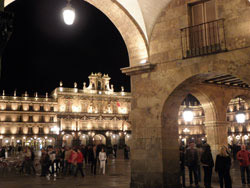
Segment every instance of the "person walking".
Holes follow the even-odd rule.
[[[195,149],[195,145],[192,141],[189,145],[188,149],[187,147],[185,158],[186,164],[188,167],[189,172],[190,186],[192,186],[193,182],[193,175],[194,173],[195,186],[198,187],[199,187],[197,171],[197,167],[199,162],[198,156],[198,152],[196,148]]]
[[[65,166],[64,164],[64,175],[66,175],[72,171],[70,171],[71,169],[70,157],[71,155],[72,149],[67,147],[65,149],[64,162]]]
[[[249,153],[246,149],[246,146],[244,144],[241,146],[241,150],[237,153],[237,159],[240,163],[241,180],[243,185],[245,185],[246,184],[245,175],[245,171],[247,175],[247,184],[249,184],[250,184],[250,175],[249,171],[250,159],[249,161],[250,155],[250,151]]]
[[[41,153],[42,151],[42,154],[40,159],[41,169],[41,177],[45,177],[48,173],[49,159],[50,161],[49,156],[46,150],[42,149]]]
[[[49,165],[48,169],[51,176],[54,176],[54,164],[55,156],[55,152],[52,146],[49,146],[48,149],[49,161]],[[50,172],[50,168],[51,166],[51,170]]]
[[[99,152],[99,156],[100,166],[100,171],[102,169],[104,175],[105,173],[105,168],[107,156],[106,157],[106,152],[104,151],[104,147],[103,149],[102,147],[101,152]]]
[[[214,161],[212,155],[210,146],[207,144],[206,143],[203,147],[203,152],[201,156],[201,163],[203,167],[204,173],[204,184],[205,188],[211,188],[211,181],[212,173],[214,165]]]
[[[69,163],[71,163],[70,168],[70,175],[74,175],[76,170],[77,164],[77,155],[78,157],[77,153],[77,149],[73,149],[71,152],[71,155],[69,159]]]
[[[83,168],[83,162],[84,158],[82,153],[80,149],[77,149],[77,158],[76,159],[77,165],[75,173],[75,177],[77,177],[78,170],[79,170],[82,176],[83,177],[84,177]]]
[[[223,188],[224,183],[225,184],[225,188],[232,188],[232,183],[230,173],[231,163],[231,159],[227,151],[227,148],[224,146],[222,146],[220,150],[220,152],[216,157],[215,167],[215,171],[218,173],[220,185],[220,188]]]
[[[91,162],[91,172],[93,175],[93,172],[95,176],[96,175],[96,171],[97,157],[97,149],[95,145],[94,147],[89,149],[89,159]]]

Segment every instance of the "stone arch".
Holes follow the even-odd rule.
[[[93,136],[93,141],[96,145],[101,144],[102,144],[106,145],[106,136],[105,136],[101,134],[97,134]]]
[[[174,159],[179,159],[179,151],[178,153],[179,148],[178,135],[179,137],[177,124],[178,118],[178,113],[182,102],[187,95],[191,94],[197,98],[201,104],[204,110],[205,114],[205,122],[215,122],[217,115],[216,111],[216,106],[214,105],[214,101],[211,100],[208,95],[201,90],[197,88],[192,88],[191,84],[192,84],[193,80],[197,80],[195,75],[194,77],[179,85],[168,97],[163,107],[161,116],[162,128],[161,134],[162,132],[162,157],[163,163],[162,167],[163,172],[163,178],[164,184],[170,186],[168,187],[174,186],[173,187],[179,184],[179,169],[175,167],[179,166],[179,161]]]
[[[140,61],[146,59],[148,59],[148,48],[147,41],[145,37],[141,28],[127,11],[115,1],[102,1],[90,0],[86,0],[86,2],[87,2],[95,7],[105,14],[112,22],[116,27],[119,31],[124,40],[125,43],[128,51],[129,56],[130,66],[136,66],[140,65]],[[11,3],[15,1],[13,0],[5,0],[6,2],[4,5],[6,6]]]
[[[2,141],[3,146],[7,146],[11,144],[11,138],[9,137],[4,137]]]
[[[224,74],[228,74],[236,77],[247,83],[250,83],[249,72],[250,68],[248,56],[250,49],[244,49],[239,52],[235,51],[197,58],[194,58],[166,63],[160,63],[156,65],[153,71],[139,75],[132,76],[132,80],[134,92],[132,103],[132,111],[130,118],[133,125],[133,145],[131,146],[132,162],[132,176],[131,183],[132,187],[136,187],[142,184],[148,187],[162,186],[169,187],[179,187],[179,181],[178,183],[179,174],[176,169],[179,167],[178,154],[178,128],[175,126],[171,126],[164,130],[164,125],[172,119],[168,124],[177,124],[177,120],[178,110],[184,97],[189,92],[197,98],[202,103],[209,106],[203,108],[206,114],[212,114],[206,117],[205,121],[206,131],[210,131],[208,135],[216,135],[207,137],[214,152],[223,144],[227,144],[227,137],[216,136],[221,133],[227,133],[226,110],[226,105],[225,100],[220,92],[213,92],[219,90],[225,93],[221,88],[204,84],[203,81],[218,75]],[[173,139],[168,139],[170,147],[164,146],[166,131],[173,133],[167,135]],[[171,100],[168,99],[177,97],[178,103],[172,104],[178,106],[176,109],[171,109]],[[167,120],[168,117],[164,115],[166,107],[166,104],[172,111],[168,114],[170,120]],[[147,157],[153,160],[145,165],[138,156],[144,156],[143,160],[147,161]],[[147,181],[140,179],[136,179],[136,176],[143,176]],[[180,93],[173,94],[178,90],[183,90],[186,94]],[[167,169],[166,163],[171,164],[171,168]],[[166,157],[168,152],[173,154]],[[157,177],[151,174],[159,174]],[[140,169],[135,163],[140,165]]]
[[[79,138],[82,146],[83,145],[87,145],[88,144],[89,136],[87,134],[83,134],[79,136]]]
[[[63,137],[63,146],[71,146],[72,145],[73,137],[71,134],[65,134]]]

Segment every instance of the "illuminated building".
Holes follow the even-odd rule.
[[[45,97],[39,97],[36,92],[34,97],[30,97],[27,92],[21,97],[16,96],[16,91],[13,96],[5,96],[4,91],[0,99],[0,145],[32,145],[40,148],[47,145],[68,146],[74,145],[98,143],[124,145],[125,143],[129,145],[131,137],[131,126],[128,121],[128,117],[130,110],[130,105],[131,97],[130,93],[124,92],[123,86],[120,92],[115,92],[113,86],[109,84],[110,79],[109,75],[95,74],[92,73],[89,77],[89,83],[88,88],[84,82],[82,89],[78,88],[76,83],[74,83],[74,88],[65,88],[60,81],[60,86],[53,91],[49,97],[47,93]]]

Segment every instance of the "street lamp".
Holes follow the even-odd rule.
[[[244,112],[242,106],[241,108],[240,99],[239,97],[239,110],[236,114],[236,119],[237,123],[245,123],[246,117],[245,113]]]
[[[66,25],[72,25],[74,23],[75,17],[75,12],[74,7],[73,9],[70,3],[71,0],[67,0],[67,4],[65,8],[63,10],[63,15],[64,21]]]
[[[192,121],[194,116],[192,110],[191,109],[187,107],[187,108],[184,109],[183,113],[183,117],[185,122],[191,122]]]

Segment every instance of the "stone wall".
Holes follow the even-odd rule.
[[[204,80],[220,74],[230,74],[250,84],[250,66],[249,62],[250,58],[250,51],[248,39],[250,30],[248,29],[250,17],[250,7],[245,1],[239,0],[216,0],[217,18],[225,18],[225,22],[226,38],[228,46],[228,51],[222,53],[186,59],[182,59],[181,43],[180,38],[180,28],[188,26],[187,3],[192,1],[174,0],[168,6],[159,18],[156,24],[152,35],[150,39],[150,63],[155,65],[152,71],[138,74],[134,72],[131,77],[132,87],[132,111],[130,116],[133,126],[132,130],[133,134],[132,161],[131,187],[135,188],[140,187],[145,187],[149,188],[158,187],[168,187],[174,188],[180,186],[179,180],[178,135],[177,123],[179,106],[186,95],[191,92],[202,104],[205,111],[206,127],[208,134],[208,140],[212,147],[214,155],[217,153],[220,146],[227,143],[227,134],[226,111],[229,102],[237,93],[238,89],[223,89],[213,86],[206,86],[200,85]],[[242,40],[246,42],[238,42]]]
[[[189,26],[188,21],[189,21],[188,8],[187,3],[199,2],[201,0],[172,0],[165,9],[160,16],[154,27],[153,32],[150,39],[150,62],[154,64],[173,61],[174,60],[179,60],[182,58],[180,29],[184,28]],[[246,0],[215,0],[216,4],[216,15],[217,19],[225,19],[225,29],[227,49],[230,51],[235,49],[249,47],[250,45],[250,32],[249,28],[250,22],[250,3]]]

